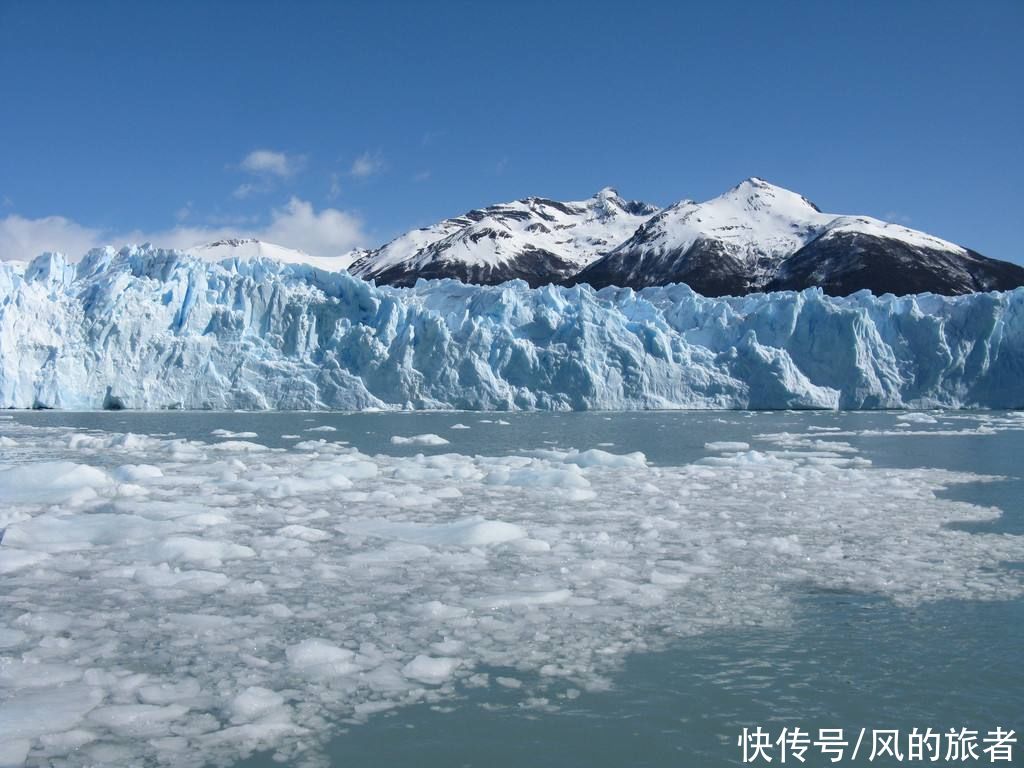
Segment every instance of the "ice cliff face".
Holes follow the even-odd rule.
[[[490,409],[799,408],[879,408],[909,406],[1024,406],[1024,290],[951,297],[933,295],[831,298],[816,289],[724,299],[704,298],[682,285],[646,289],[530,288],[520,281],[486,288],[449,281],[420,282],[412,288],[377,287],[349,275],[258,258],[210,263],[191,255],[146,247],[93,250],[77,265],[49,253],[24,266],[0,264],[0,407],[291,409],[435,408]]]

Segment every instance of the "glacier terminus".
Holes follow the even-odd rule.
[[[1024,405],[1024,289],[961,295],[874,296],[866,290],[835,298],[815,288],[709,299],[680,284],[640,289],[549,286],[531,288],[523,280],[481,287],[450,280],[420,280],[410,287],[377,286],[348,274],[256,256],[211,262],[187,253],[145,246],[94,249],[76,263],[50,252],[26,264],[0,263],[0,407],[79,409],[448,409],[487,410],[702,409],[864,409],[949,407],[1013,408]]]

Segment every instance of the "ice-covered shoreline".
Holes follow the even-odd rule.
[[[261,259],[211,264],[186,254],[147,247],[93,250],[77,264],[49,253],[26,265],[0,264],[0,407],[258,410],[383,409],[515,410],[992,408],[1024,406],[1024,289],[955,297],[933,295],[828,297],[816,290],[713,299],[700,296],[683,285],[647,289],[529,288],[519,281],[485,288],[448,281],[424,281],[409,289],[374,286],[349,275]]]

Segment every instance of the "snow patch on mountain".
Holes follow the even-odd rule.
[[[987,258],[942,239],[898,225],[863,216],[842,216],[824,213],[803,196],[752,177],[722,195],[701,204],[686,200],[668,207],[643,224],[629,239],[567,280],[599,287],[613,285],[637,288],[683,281],[706,296],[739,295],[768,290],[798,290],[817,285],[833,295],[847,295],[862,289],[903,294],[931,291],[948,294],[1011,289],[1024,284],[1024,267]]]
[[[658,209],[654,205],[622,199],[614,189],[606,187],[585,201],[560,202],[536,196],[475,210],[426,228],[410,232],[367,254],[352,266],[353,273],[365,278],[393,284],[412,284],[417,277],[470,276],[475,282],[492,283],[519,277],[538,284],[552,282],[576,272],[629,236]],[[542,270],[535,269],[538,262],[546,267]]]

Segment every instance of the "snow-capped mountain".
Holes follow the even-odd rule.
[[[962,247],[921,232],[868,217],[825,214],[806,198],[758,178],[750,178],[718,197],[703,203],[685,200],[666,208],[640,226],[631,237],[569,279],[569,283],[588,283],[596,287],[612,285],[636,288],[682,282],[706,296],[739,295],[765,290],[799,290],[817,285],[832,295],[846,295],[865,288],[877,294],[931,292],[949,294],[1011,289],[1024,283],[1024,267],[987,258]]]
[[[418,278],[455,278],[469,283],[494,284],[519,278],[533,286],[556,282],[575,274],[600,255],[611,250],[628,237],[656,211],[657,207],[646,203],[623,200],[613,188],[605,188],[587,200],[568,202],[533,197],[474,210],[423,229],[412,231],[365,255],[351,266],[350,271],[361,277],[392,285],[413,285]]]
[[[828,296],[816,289],[720,299],[704,297],[681,285],[635,290],[548,286],[533,290],[520,281],[485,287],[433,280],[408,289],[373,285],[348,274],[256,257],[208,262],[187,253],[144,247],[94,249],[76,264],[57,254],[43,254],[26,266],[0,262],[0,408],[133,409],[187,408],[244,409],[394,408],[519,409],[785,408],[1024,407],[1024,289],[959,296]]]
[[[308,264],[325,270],[334,271],[348,268],[352,262],[363,256],[365,252],[358,250],[334,257],[323,257],[313,256],[302,251],[252,238],[230,238],[192,247],[185,251],[205,261],[216,262],[231,260],[248,261],[254,259],[268,259],[283,263]]]

